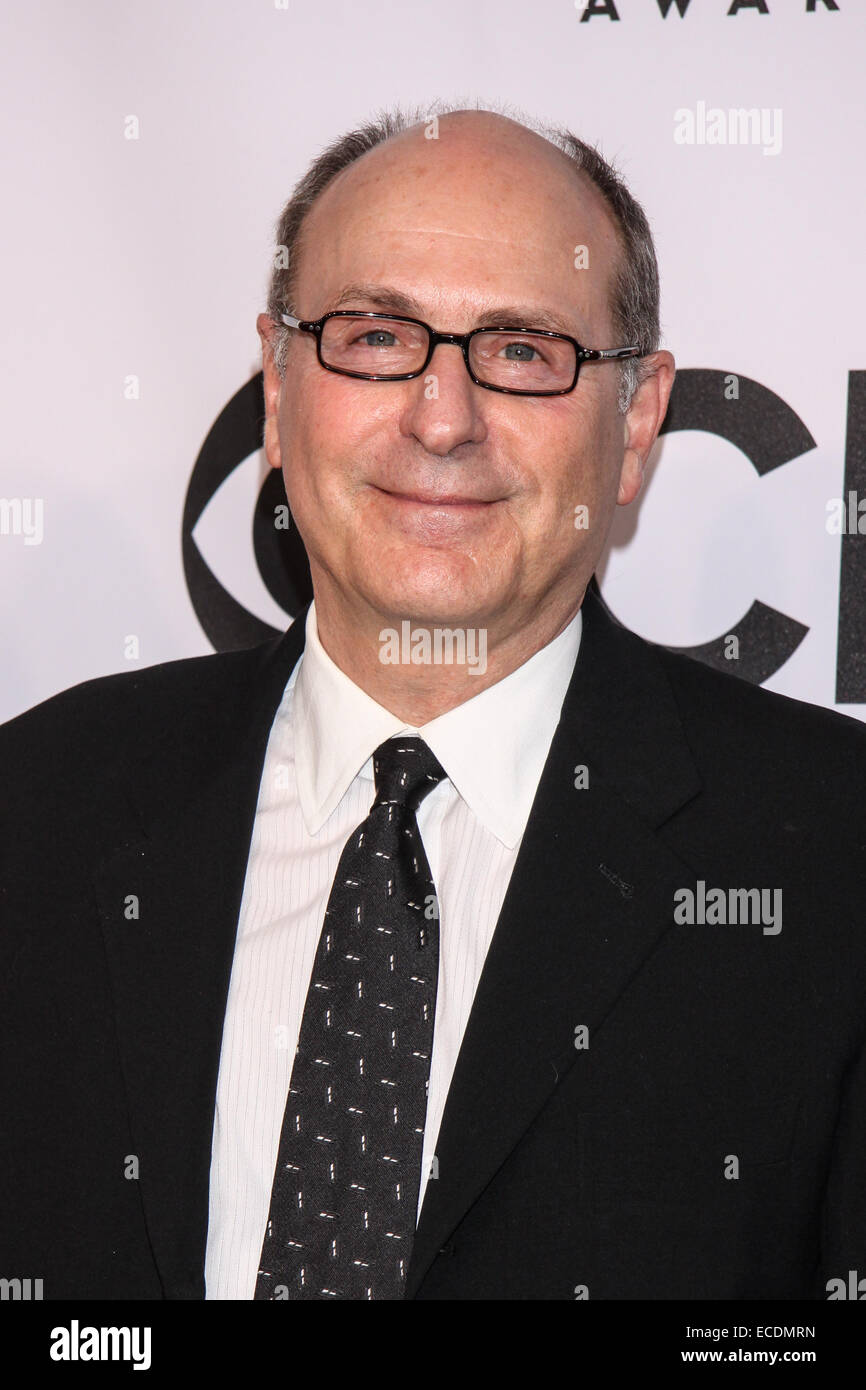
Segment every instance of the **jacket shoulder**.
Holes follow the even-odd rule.
[[[29,794],[63,783],[66,776],[87,766],[92,775],[115,759],[119,760],[146,749],[180,721],[191,720],[206,709],[211,717],[221,702],[228,703],[253,672],[257,659],[269,644],[245,649],[172,660],[133,671],[91,678],[49,697],[0,725],[0,762],[8,789],[25,782]]]
[[[682,730],[706,786],[713,789],[725,816],[741,825],[765,828],[784,819],[809,825],[831,854],[834,834],[839,842],[835,851],[843,853],[855,848],[859,857],[866,849],[866,834],[863,829],[862,804],[866,794],[866,724],[851,716],[765,689],[732,674],[717,671],[692,658],[660,649]]]
[[[789,754],[794,752],[788,741],[793,737],[807,738],[811,747],[822,744],[866,754],[866,724],[849,715],[766,689],[734,674],[712,668],[696,659],[656,646],[684,721],[697,725],[712,725],[717,738],[727,736],[738,746],[745,740],[770,740],[771,744],[787,746]]]

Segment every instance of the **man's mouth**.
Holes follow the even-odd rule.
[[[486,498],[456,493],[433,493],[421,491],[401,491],[379,488],[377,489],[396,501],[436,508],[449,507],[480,508],[493,505],[499,498]]]

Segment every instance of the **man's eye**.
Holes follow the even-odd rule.
[[[373,347],[389,347],[396,345],[396,337],[392,332],[384,330],[372,330],[362,335],[361,341],[363,345]]]
[[[530,354],[534,354],[535,360],[540,357],[538,350],[535,346],[524,342],[513,342],[506,345],[503,350],[507,360],[530,363],[534,359]]]

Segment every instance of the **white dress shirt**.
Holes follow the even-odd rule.
[[[438,896],[440,945],[439,975],[418,1211],[422,1205],[450,1082],[480,977],[577,656],[583,619],[580,611],[562,633],[507,677],[420,728],[409,726],[373,700],[336,666],[318,640],[314,602],[307,615],[304,652],[289,678],[269,735],[250,847],[223,1031],[212,1146],[205,1276],[207,1299],[253,1299],[285,1107],[307,992],[330,891],[345,843],[369,813],[375,794],[372,754],[385,739],[408,732],[423,738],[448,774],[420,804],[416,817]]]

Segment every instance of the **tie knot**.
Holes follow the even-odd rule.
[[[373,759],[376,793],[374,805],[401,804],[415,811],[429,791],[447,775],[435,756],[425,742],[418,737],[401,736],[383,742],[374,752]]]

